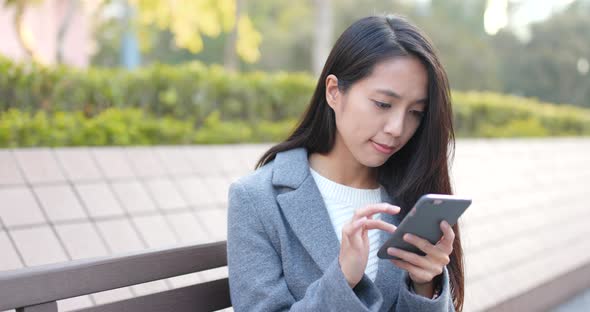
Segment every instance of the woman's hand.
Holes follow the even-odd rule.
[[[453,242],[455,237],[455,233],[449,224],[443,220],[440,225],[443,232],[443,236],[436,245],[432,245],[429,241],[411,234],[404,234],[404,240],[416,246],[426,254],[424,257],[417,254],[399,249],[395,248],[388,248],[388,254],[393,255],[403,260],[392,259],[391,262],[400,268],[406,270],[414,284],[419,286],[425,284],[431,283],[434,277],[438,276],[443,272],[443,268],[450,262],[449,256],[453,250]]]
[[[394,215],[400,212],[400,208],[396,206],[386,203],[380,203],[361,208],[357,210],[350,221],[343,226],[341,245],[339,256],[339,263],[343,273],[351,288],[357,285],[363,275],[367,265],[370,242],[368,236],[368,230],[379,229],[393,233],[397,227],[381,220],[373,220],[372,216],[377,213],[386,213]]]

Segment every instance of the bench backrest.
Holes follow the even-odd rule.
[[[57,312],[57,300],[65,299],[143,283],[226,266],[226,241],[207,244],[182,246],[170,248],[143,251],[120,255],[60,263],[0,272],[0,311],[11,309],[30,312]],[[197,284],[77,310],[98,312],[115,311],[180,311],[212,311],[230,307],[229,287],[227,278]]]

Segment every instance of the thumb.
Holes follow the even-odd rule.
[[[363,217],[355,221],[354,222],[352,226],[351,235],[355,235],[358,231],[358,230],[362,229],[365,224],[367,220],[367,218],[368,217],[364,216]]]

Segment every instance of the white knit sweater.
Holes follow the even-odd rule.
[[[340,243],[342,240],[342,229],[343,225],[350,221],[356,209],[364,207],[367,205],[381,202],[381,188],[373,189],[359,189],[336,183],[322,176],[317,172],[310,168],[311,173],[318,187],[327,208],[331,221]],[[377,252],[379,247],[379,230],[370,230],[368,234],[370,242],[370,246],[369,257],[365,273],[373,282],[376,276],[378,265],[378,261]],[[379,219],[381,214],[375,214],[372,219]]]

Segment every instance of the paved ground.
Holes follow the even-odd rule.
[[[472,196],[475,202],[462,219],[466,258],[466,280],[467,286],[466,311],[482,310],[562,274],[590,261],[590,229],[587,225],[590,220],[590,211],[586,202],[590,187],[590,140],[553,139],[549,140],[470,140],[457,142],[457,154],[453,172],[455,177],[457,193]]]
[[[201,243],[225,239],[227,189],[232,180],[249,172],[258,158],[269,145],[240,145],[236,146],[210,146],[134,148],[80,148],[0,150],[0,271],[49,263],[183,243]],[[590,178],[590,139],[558,139],[518,140],[458,140],[453,172],[456,193],[472,197],[474,202],[461,221],[466,263],[466,311],[481,311],[590,261],[590,213],[586,203]],[[226,270],[222,269],[61,301],[60,309],[69,310],[177,287],[226,275]]]
[[[563,304],[557,308],[551,311],[554,312],[586,312],[590,310],[590,289],[589,289],[571,300]]]

